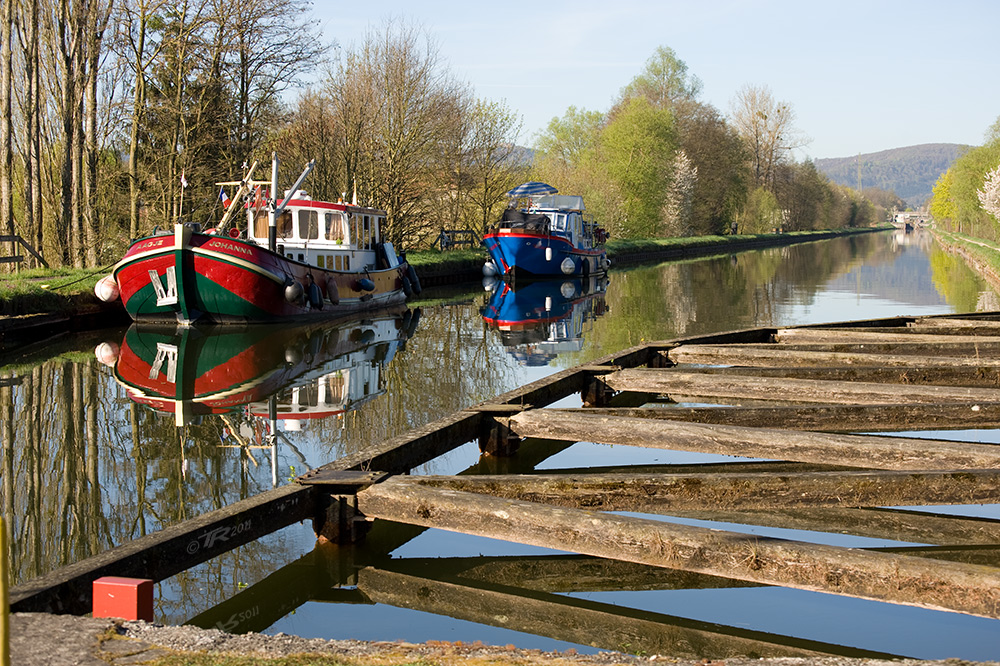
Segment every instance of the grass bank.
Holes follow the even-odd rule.
[[[980,239],[933,228],[932,232],[943,249],[962,258],[973,270],[984,278],[995,290],[1000,291],[1000,245]]]
[[[57,269],[34,269],[12,274],[0,274],[0,316],[16,316],[37,313],[69,314],[77,311],[82,307],[95,305],[99,302],[94,294],[94,285],[108,272],[80,269],[61,268]]]

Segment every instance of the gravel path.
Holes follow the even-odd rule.
[[[440,666],[635,666],[642,664],[663,663],[696,666],[955,666],[974,663],[956,660],[934,661],[907,660],[893,661],[840,658],[789,658],[705,660],[695,661],[659,655],[639,657],[613,652],[585,655],[575,654],[572,650],[560,653],[475,644],[432,642],[417,644],[396,642],[308,639],[282,634],[271,636],[260,634],[232,635],[213,629],[206,630],[188,626],[166,626],[138,621],[126,621],[34,613],[19,613],[11,615],[11,666],[131,666],[173,653],[209,652],[245,655],[266,659],[306,653],[335,657],[349,663],[387,666],[418,662]],[[1000,666],[997,662],[973,662],[977,664]]]

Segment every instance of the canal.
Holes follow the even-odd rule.
[[[0,507],[11,531],[11,574],[15,585],[119,544],[280,485],[315,467],[564,368],[646,341],[752,327],[999,309],[997,295],[959,261],[937,248],[929,234],[886,232],[715,257],[614,269],[607,283],[554,282],[518,288],[474,284],[428,290],[407,310],[335,325],[174,333],[135,327],[88,332],[33,346],[0,360],[0,426],[3,441]],[[681,628],[705,638],[703,645],[685,647],[703,657],[830,654],[997,660],[999,621],[607,562],[537,548],[391,524],[376,524],[365,543],[347,547],[317,544],[309,523],[284,529],[158,584],[156,621],[244,631],[365,640],[474,641],[539,649],[619,650],[648,655],[671,650],[670,636]],[[580,443],[532,460],[482,460],[472,442],[412,473],[443,474],[585,468],[646,469],[725,462],[731,458]],[[727,524],[724,529],[868,548],[911,546],[898,541]],[[436,605],[452,582],[475,580],[482,594]],[[1000,520],[996,506],[924,507]],[[997,433],[951,433],[987,442]],[[434,589],[410,582],[436,580]]]

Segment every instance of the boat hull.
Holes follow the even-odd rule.
[[[404,302],[403,280],[409,268],[405,262],[394,268],[360,273],[329,270],[293,260],[256,244],[214,235],[199,233],[184,225],[175,225],[173,233],[160,234],[135,241],[113,271],[126,310],[135,321],[190,324],[197,322],[228,323],[271,322],[336,317],[380,308]]]
[[[578,277],[585,278],[606,273],[608,265],[605,250],[601,248],[575,248],[568,239],[554,234],[538,233],[506,229],[501,229],[484,235],[483,242],[500,276],[507,280],[515,280]]]

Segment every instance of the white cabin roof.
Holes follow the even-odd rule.
[[[582,211],[585,209],[582,196],[574,195],[561,195],[555,194],[532,197],[532,203],[533,207],[541,209],[551,209],[571,211]]]

